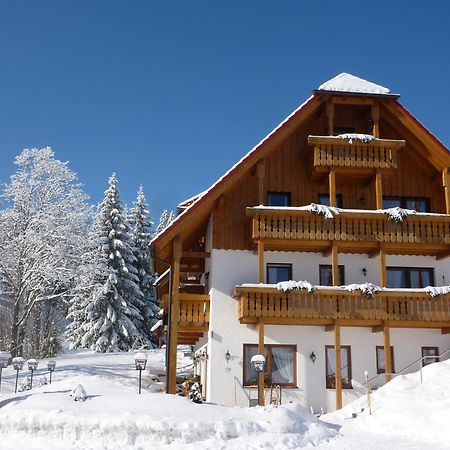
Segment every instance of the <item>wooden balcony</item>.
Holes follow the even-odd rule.
[[[203,336],[203,333],[208,331],[210,314],[210,299],[209,295],[197,294],[192,294],[180,293],[180,302],[178,327],[178,344],[184,344],[193,345],[199,338]]]
[[[397,169],[397,150],[405,145],[405,140],[391,140],[375,138],[367,143],[362,142],[358,140],[351,140],[328,136],[308,136],[308,143],[314,146],[314,166],[317,171],[327,171],[331,168],[345,170],[352,169]]]
[[[450,327],[450,294],[433,297],[422,290],[404,289],[385,289],[374,294],[371,300],[358,291],[350,292],[343,288],[317,287],[312,294],[305,290],[295,290],[285,293],[273,287],[245,286],[235,287],[235,296],[239,301],[238,316],[241,323],[256,323],[261,320],[268,324],[332,325],[337,319],[344,326],[377,326],[388,320],[390,327],[444,328]]]
[[[419,213],[408,216],[401,222],[395,222],[381,212],[358,210],[343,210],[330,219],[303,209],[291,207],[280,208],[260,207],[247,208],[247,215],[252,217],[252,236],[254,240],[264,241],[266,250],[326,251],[334,241],[339,247],[341,252],[368,253],[375,252],[382,243],[388,253],[396,254],[417,254],[434,255],[439,257],[448,255],[450,248],[450,215],[440,214],[429,214]]]

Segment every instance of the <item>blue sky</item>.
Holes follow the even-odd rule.
[[[69,160],[94,204],[102,199],[109,175],[116,170],[123,199],[130,205],[139,186],[143,185],[155,220],[163,208],[173,209],[178,202],[206,188],[310,95],[311,91],[323,82],[344,71],[383,85],[401,94],[401,102],[446,145],[450,146],[450,56],[450,3],[446,1],[423,2],[415,1],[282,1],[116,1],[112,0],[72,1],[0,1],[0,181],[5,182],[14,170],[13,159],[23,148],[52,146],[58,159]]]

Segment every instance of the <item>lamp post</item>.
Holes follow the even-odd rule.
[[[30,386],[31,390],[33,386],[33,376],[34,372],[37,368],[38,364],[38,362],[36,359],[32,358],[32,359],[27,360],[28,368],[31,372],[31,384],[30,382],[31,388]]]
[[[9,357],[6,357],[6,354],[2,353],[0,353],[0,388],[1,390],[2,373],[2,369],[7,367],[9,362],[10,354]]]
[[[56,363],[55,361],[51,360],[49,362],[48,360],[47,366],[49,374],[49,382],[51,385],[52,381],[52,374],[55,369]]]
[[[12,362],[14,370],[16,370],[16,376],[15,389],[15,393],[17,393],[18,379],[18,375],[20,370],[22,370],[23,366],[24,362],[25,364],[25,359],[22,357],[17,357],[13,358]]]
[[[257,373],[258,377],[258,403],[259,405],[263,405],[262,390],[260,385],[261,381],[260,373],[264,371],[265,356],[258,354],[252,357],[251,361],[254,365],[255,370]]]
[[[145,353],[139,353],[135,355],[135,364],[136,370],[139,370],[139,394],[141,394],[141,387],[142,371],[145,370],[146,365],[147,361],[147,357]]]

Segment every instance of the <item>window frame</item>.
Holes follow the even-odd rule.
[[[428,197],[424,197],[402,196],[383,196],[382,201],[383,199],[383,208],[386,209],[384,206],[384,200],[398,200],[400,204],[400,208],[407,209],[407,202],[410,201],[424,201],[426,211],[420,211],[423,212],[429,213],[430,211],[430,198]]]
[[[440,361],[439,354],[439,347],[435,346],[422,346],[421,349],[422,358],[425,356],[430,356],[431,358],[431,355],[424,355],[424,350],[433,350],[436,352],[436,356],[434,357],[434,361],[430,362],[425,362],[427,361],[431,361],[431,359],[430,358],[422,360],[422,367],[424,367],[427,365]]]
[[[381,368],[380,366],[379,355],[379,350],[382,350],[384,355],[384,346],[376,346],[376,358],[377,374],[381,374],[385,373],[385,367]],[[395,373],[394,351],[394,346],[390,346],[391,355],[392,369],[392,373]],[[384,366],[386,361],[384,357]]]
[[[269,282],[269,266],[272,267],[287,267],[289,271],[289,276],[288,280],[284,280],[282,281],[287,281],[292,280],[292,271],[293,267],[292,263],[266,263],[266,280],[268,284]]]
[[[319,267],[319,285],[324,286],[333,286],[332,284],[330,285],[322,284],[322,277],[321,270],[324,269],[330,269],[332,273],[332,265],[328,264],[320,264]],[[339,284],[337,285],[345,285],[345,265],[338,265],[339,277]]]
[[[292,196],[290,191],[268,191],[267,194],[267,205],[270,206],[279,206],[281,205],[276,205],[270,204],[270,202],[269,200],[271,195],[285,195],[287,200],[288,205],[282,205],[285,206],[290,207],[292,204]]]
[[[278,385],[283,388],[297,388],[297,344],[265,344],[264,348],[267,353],[267,358],[265,364],[265,368],[264,375],[270,375],[270,385],[272,385],[272,348],[289,348],[293,350],[294,375],[293,374],[294,382],[292,383],[275,383],[275,385]],[[243,344],[243,387],[254,387],[258,384],[249,384],[247,379],[246,366],[246,349],[254,347],[258,348],[258,344],[247,344]]]
[[[428,272],[430,275],[430,286],[435,286],[434,268],[426,267],[419,267],[397,266],[386,266],[386,279],[388,279],[389,270],[405,271],[405,276],[406,286],[400,287],[401,288],[411,288],[411,271],[415,271]],[[426,286],[422,286],[422,288],[424,287]]]
[[[336,194],[336,207],[342,209],[343,207],[343,195],[341,194]],[[321,197],[328,197],[328,205],[326,206],[329,206],[330,201],[330,197],[329,193],[319,193],[318,196],[318,203],[323,205],[325,204],[321,202]]]
[[[342,349],[347,349],[347,357],[348,365],[347,363],[348,373],[348,382],[346,383],[342,382],[342,389],[353,389],[352,384],[352,368],[351,349],[350,345],[340,345],[341,355],[341,363],[342,361]],[[334,352],[334,345],[325,345],[325,371],[326,389],[336,389],[336,386],[332,387],[331,383],[328,382],[328,349],[332,349]],[[342,366],[341,371],[342,373]]]

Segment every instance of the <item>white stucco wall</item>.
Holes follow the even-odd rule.
[[[249,389],[242,387],[243,371],[243,343],[258,343],[258,333],[255,326],[240,324],[237,318],[237,301],[231,295],[236,285],[257,282],[257,255],[251,251],[212,250],[208,264],[210,273],[209,280],[211,300],[210,329],[208,336],[208,349],[207,400],[220,404],[248,406]],[[296,401],[319,412],[321,407],[326,411],[334,410],[336,391],[325,389],[325,345],[333,345],[333,332],[325,332],[324,327],[301,326],[269,326],[265,325],[265,342],[269,344],[297,344],[297,389],[283,389],[283,402]],[[376,358],[375,347],[383,344],[383,333],[372,333],[371,328],[341,328],[341,345],[351,345],[352,373],[355,382],[354,389],[344,391],[344,404],[363,394],[364,371],[368,369],[370,378],[376,375]],[[450,335],[441,335],[440,330],[408,329],[391,329],[391,344],[394,348],[395,367],[397,371],[421,357],[421,346],[438,346],[441,352],[450,348]],[[316,253],[266,252],[265,262],[284,262],[293,264],[293,278],[297,280],[303,279],[319,284],[319,264],[331,264],[331,259]],[[339,263],[345,265],[346,283],[370,281],[379,284],[379,258],[371,259],[364,255],[345,255],[339,255]],[[436,283],[444,276],[449,279],[447,262],[428,257],[387,256],[387,265],[434,267]],[[309,357],[312,350],[318,356],[314,365]],[[231,355],[231,361],[227,363],[224,356],[228,350]],[[384,377],[379,377],[374,384],[382,384]],[[363,277],[362,267],[367,268],[367,276]],[[252,398],[256,398],[256,391],[252,391]]]

